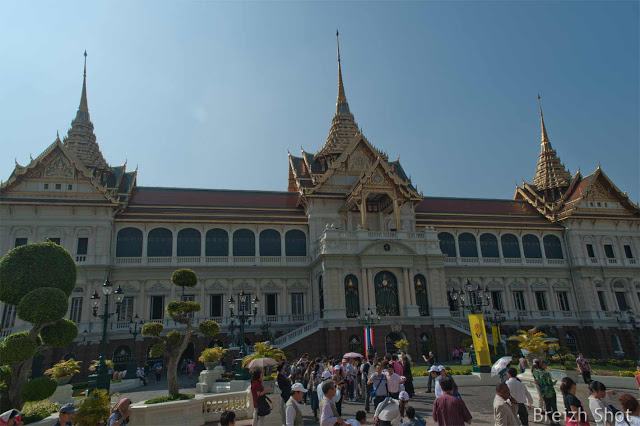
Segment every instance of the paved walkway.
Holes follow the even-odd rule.
[[[464,400],[473,416],[473,424],[488,425],[493,424],[493,412],[492,405],[495,392],[493,386],[464,387],[460,389]],[[150,381],[148,385],[122,394],[135,402],[143,401],[154,397],[167,395],[167,386],[166,377],[160,382]],[[433,405],[434,393],[427,393],[421,388],[410,402],[417,412],[426,419],[429,426],[435,424],[431,419],[431,409]],[[355,413],[359,410],[364,410],[364,402],[343,402],[343,419],[355,418]],[[184,393],[195,393],[195,385],[198,379],[189,380],[187,376],[180,375],[180,391]],[[314,420],[309,404],[303,406],[303,410],[305,425],[315,425],[319,424]],[[265,426],[273,426],[280,425],[280,413],[273,413],[266,417]],[[244,426],[252,424],[250,420],[237,421],[238,426]],[[372,413],[367,418],[368,422],[372,421]],[[531,414],[530,420],[534,419]]]

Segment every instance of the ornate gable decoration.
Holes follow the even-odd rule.
[[[48,177],[74,178],[74,171],[70,162],[70,161],[61,154],[59,154],[45,167],[44,176]]]

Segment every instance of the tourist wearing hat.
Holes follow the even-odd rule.
[[[404,419],[407,405],[410,398],[406,391],[400,391],[398,400],[390,397],[385,398],[377,407],[374,416],[374,424],[381,426],[389,426],[396,425]]]
[[[303,418],[300,406],[300,402],[307,391],[302,383],[297,382],[292,385],[291,390],[291,396],[285,405],[286,406],[285,413],[285,422],[286,426],[303,426]]]
[[[57,421],[53,426],[72,426],[72,421],[73,415],[76,411],[75,407],[73,403],[67,403],[61,407],[59,413],[59,417]]]
[[[446,367],[442,365],[437,366],[441,379],[448,378],[449,378],[453,381],[454,389],[453,395],[458,398],[461,398],[458,387],[456,383],[451,374],[447,374]]]
[[[130,410],[129,408],[132,401],[128,398],[121,398],[114,406],[111,411],[111,414],[108,420],[107,426],[119,426],[124,424],[128,424],[130,415]]]
[[[23,424],[20,412],[16,409],[12,409],[5,412],[0,415],[0,425],[13,426],[20,426],[25,425]]]
[[[428,371],[430,375],[433,379],[435,383],[434,388],[435,397],[437,398],[443,394],[443,392],[441,388],[439,383],[442,378],[438,366],[433,365],[435,366],[430,367]]]
[[[321,401],[324,396],[324,394],[322,390],[322,384],[328,380],[332,379],[332,375],[330,371],[326,370],[322,372],[320,377],[321,381],[318,385],[316,391],[318,396],[318,400]],[[340,391],[336,389],[336,394],[332,400],[335,404],[336,403],[340,400],[341,396]]]

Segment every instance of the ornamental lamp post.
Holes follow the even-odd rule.
[[[243,289],[238,295],[238,310],[237,314],[234,313],[235,303],[233,296],[230,297],[229,302],[230,318],[237,318],[239,322],[239,331],[240,349],[239,356],[242,357],[246,354],[246,344],[244,336],[245,324],[251,325],[252,319],[257,316],[259,300],[257,296],[250,302],[250,295],[245,294]]]
[[[472,283],[467,278],[466,285],[467,292],[465,293],[463,289],[459,290],[459,291],[455,289],[451,290],[451,296],[454,301],[460,301],[459,305],[464,310],[470,310],[471,314],[482,313],[482,308],[490,306],[490,300],[491,294],[487,287],[483,288],[478,284],[474,290]]]
[[[114,315],[119,314],[122,302],[122,295],[124,292],[120,286],[114,291],[113,286],[107,277],[102,286],[102,291],[104,298],[103,313],[99,315],[98,310],[100,296],[96,290],[90,299],[94,301],[92,312],[93,317],[98,317],[102,319],[102,329],[101,344],[98,368],[96,372],[89,376],[88,389],[88,393],[96,389],[103,389],[109,392],[111,379],[106,362],[107,342],[107,328],[109,318]],[[113,293],[118,296],[115,303],[116,307],[114,312],[109,312],[109,297]]]
[[[132,352],[127,368],[127,379],[137,379],[137,364],[135,356],[136,350],[136,337],[140,334],[142,326],[144,325],[144,321],[139,318],[137,313],[130,321],[129,334],[133,335],[133,345]],[[140,328],[137,327],[140,326]]]
[[[491,327],[496,327],[497,331],[497,334],[493,336],[494,340],[494,352],[497,356],[503,347],[496,342],[496,339],[501,340],[501,331],[500,327],[502,323],[506,320],[504,313],[497,310],[492,311],[494,312],[485,311],[484,315],[486,320],[493,326]]]

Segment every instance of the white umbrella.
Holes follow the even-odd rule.
[[[497,376],[503,370],[508,367],[513,357],[509,356],[505,356],[497,360],[493,365],[491,369],[491,376]]]
[[[264,368],[268,366],[274,366],[279,364],[277,361],[271,358],[256,358],[249,363],[247,367],[250,368]]]

